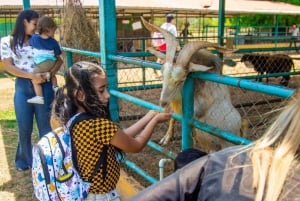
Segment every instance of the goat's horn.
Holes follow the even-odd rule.
[[[190,42],[185,45],[180,52],[176,60],[176,66],[183,66],[181,67],[187,66],[187,65],[194,53],[200,49],[206,48],[208,47],[212,47],[216,49],[221,52],[226,52],[229,50],[225,48],[218,45],[217,44],[204,41],[197,41],[195,42]]]
[[[148,22],[142,17],[141,18],[141,19],[144,25],[149,31],[154,32],[158,32],[162,33],[166,41],[167,46],[166,53],[166,62],[170,63],[174,63],[173,62],[175,56],[176,50],[178,43],[175,36],[173,35],[168,31],[157,26],[153,25]]]
[[[189,72],[198,71],[207,71],[213,68],[214,67],[209,67],[204,65],[196,64],[192,62],[189,62]]]
[[[154,55],[159,58],[165,60],[166,59],[166,55],[163,53],[159,51],[158,51],[152,47],[148,47],[147,50]]]

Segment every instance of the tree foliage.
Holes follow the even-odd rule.
[[[300,5],[300,1],[298,0],[273,0],[276,2],[283,2],[292,4],[296,5]]]
[[[300,22],[300,15],[277,15],[277,17],[275,12],[272,16],[272,14],[259,14],[245,15],[239,16],[237,19],[236,17],[229,19],[230,24],[236,24],[238,18],[238,23],[239,25],[248,26],[260,26],[275,25],[276,21],[279,26],[289,26],[294,23],[299,24]],[[288,3],[296,5],[300,5],[300,1],[298,0],[272,0],[276,2],[281,2]],[[277,18],[276,20],[274,19]]]

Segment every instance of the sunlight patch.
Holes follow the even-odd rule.
[[[0,185],[4,185],[2,184],[10,180],[11,180],[11,175],[10,175],[8,162],[6,156],[5,148],[4,143],[2,136],[2,129],[0,125],[0,156],[3,156],[0,161]],[[3,197],[5,196],[2,196],[2,192],[0,192],[0,197]]]

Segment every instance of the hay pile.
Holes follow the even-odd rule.
[[[100,48],[98,30],[95,30],[96,28],[92,26],[92,21],[88,18],[84,9],[81,4],[80,0],[67,0],[64,7],[63,13],[63,17],[61,25],[62,29],[62,37],[61,44],[62,46],[76,49],[92,51],[99,52]],[[82,55],[73,53],[73,62],[84,60],[96,60],[96,58],[90,57],[92,58]]]

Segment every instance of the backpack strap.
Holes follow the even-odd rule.
[[[47,167],[47,163],[46,158],[41,147],[37,144],[35,145],[34,146],[34,147],[36,150],[40,158],[42,166],[41,164],[41,168],[42,167],[45,178],[46,184],[50,184],[50,177]]]
[[[101,153],[99,158],[96,164],[92,174],[88,179],[88,183],[89,182],[91,183],[93,178],[97,173],[97,172],[99,169],[102,163],[103,167],[102,176],[103,176],[102,183],[105,180],[107,171],[106,172],[107,168],[107,161],[106,159],[108,147],[109,146],[105,145],[104,146],[102,153]]]
[[[54,135],[58,144],[60,150],[61,150],[63,160],[65,158],[65,154],[63,146],[59,138],[57,133],[53,131],[52,132]],[[69,173],[68,172],[63,162],[62,168],[65,174]]]
[[[68,129],[70,133],[71,141],[72,154],[72,158],[74,165],[74,167],[78,170],[77,152],[75,146],[74,147],[74,142],[72,136],[72,130],[75,124],[84,120],[89,119],[93,119],[97,118],[93,116],[86,113],[80,113],[73,116],[68,123]],[[91,175],[88,179],[88,183],[89,181],[91,183],[94,177],[97,173],[101,166],[102,165],[103,165],[102,174],[102,182],[105,180],[107,171],[107,155],[108,145],[104,145],[104,146],[103,150],[98,159]]]

